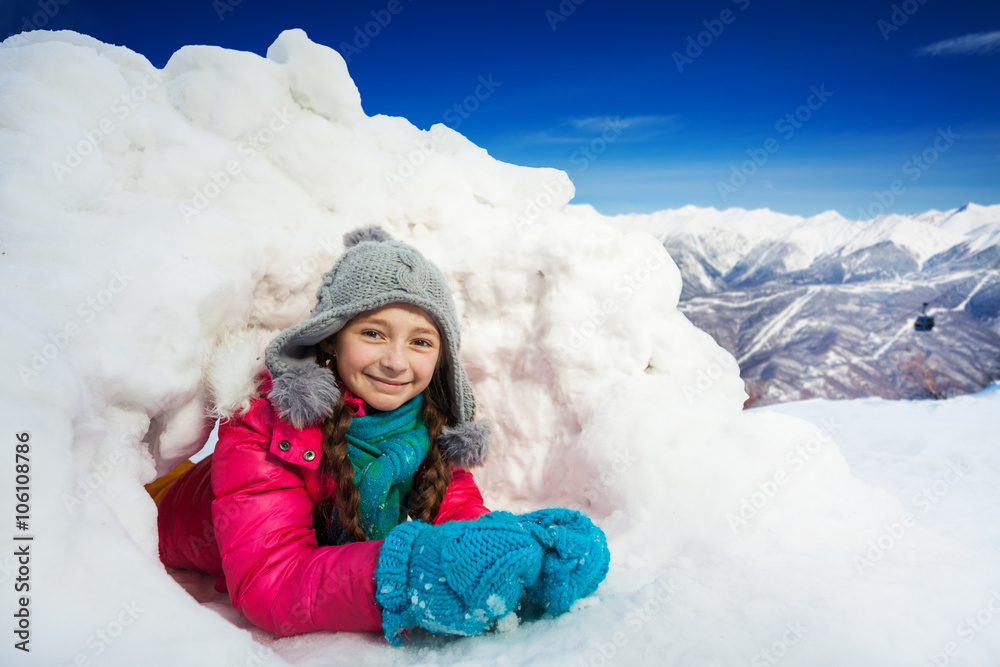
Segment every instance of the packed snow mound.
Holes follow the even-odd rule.
[[[449,276],[462,320],[464,356],[483,416],[496,424],[492,456],[477,476],[490,507],[517,510],[556,505],[582,509],[607,531],[614,560],[608,582],[571,617],[508,626],[502,641],[517,663],[546,662],[554,646],[591,664],[608,651],[641,659],[664,654],[664,637],[673,643],[674,664],[704,664],[706,655],[728,664],[774,642],[817,598],[829,600],[819,619],[847,619],[798,649],[807,664],[838,664],[830,656],[872,656],[886,665],[897,647],[919,639],[942,615],[928,609],[920,619],[890,619],[890,643],[835,592],[868,590],[853,572],[850,558],[900,516],[898,499],[853,477],[833,438],[835,429],[786,416],[740,411],[745,395],[733,358],[677,312],[681,274],[656,237],[566,213],[575,190],[564,172],[502,164],[444,124],[421,130],[400,117],[368,116],[340,55],[295,29],[280,34],[265,57],[204,46],[184,47],[159,71],[139,54],[70,32],[35,32],[0,45],[0,196],[6,377],[1,382],[3,423],[28,442],[31,476],[30,518],[20,536],[32,536],[30,655],[4,644],[4,664],[171,664],[200,665],[318,663],[335,651],[369,665],[407,659],[375,636],[325,634],[281,640],[250,627],[215,596],[189,597],[157,559],[155,507],[141,486],[203,448],[217,416],[245,406],[248,379],[271,335],[308,315],[322,274],[341,251],[344,232],[373,223],[419,248]],[[451,642],[437,637],[414,639],[439,662],[490,661],[500,647],[496,636]],[[910,590],[926,573],[883,581],[868,601]],[[581,620],[596,629],[623,627],[602,650],[575,629]],[[14,517],[14,473],[8,466],[0,484],[4,516]],[[683,633],[703,614],[723,620],[733,631]],[[14,595],[4,595],[4,613],[13,616]],[[913,539],[936,548],[937,538],[929,533]]]

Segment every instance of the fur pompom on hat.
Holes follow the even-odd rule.
[[[474,422],[475,398],[459,354],[460,335],[454,302],[444,274],[413,247],[394,239],[378,225],[349,231],[344,237],[345,253],[325,275],[317,294],[318,302],[309,319],[283,331],[268,345],[265,362],[273,381],[269,397],[282,419],[300,429],[326,418],[339,397],[340,390],[334,374],[316,363],[318,344],[341,329],[355,316],[393,303],[407,303],[423,309],[435,321],[444,340],[442,365],[438,371],[444,374],[457,424],[448,428],[441,436],[442,453],[446,459],[462,467],[469,467],[483,463],[488,449],[489,429],[487,424]]]

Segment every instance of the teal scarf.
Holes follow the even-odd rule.
[[[401,503],[413,485],[413,476],[426,456],[430,445],[428,430],[421,417],[422,395],[418,395],[393,411],[375,413],[353,419],[345,437],[348,443],[347,454],[355,469],[354,482],[360,492],[359,525],[370,540],[383,539],[391,529],[407,519],[407,509]]]

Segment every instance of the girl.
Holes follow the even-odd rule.
[[[381,631],[396,646],[407,628],[419,626],[435,632],[470,635],[484,631],[526,599],[552,613],[564,613],[577,598],[593,593],[608,571],[609,554],[604,534],[579,512],[553,508],[519,516],[488,510],[468,468],[484,462],[489,427],[473,421],[476,403],[459,354],[459,327],[445,276],[414,249],[374,226],[345,235],[346,252],[324,277],[311,318],[280,333],[268,347],[256,397],[246,412],[222,422],[214,454],[149,486],[158,506],[160,557],[166,567],[197,570],[218,576],[216,590],[228,591],[233,605],[255,624],[283,636],[318,630]]]

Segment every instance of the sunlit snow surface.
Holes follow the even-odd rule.
[[[341,56],[294,30],[282,34],[264,57],[214,48],[186,46],[159,72],[139,55],[68,31],[9,38],[0,49],[0,286],[4,316],[0,413],[8,436],[30,431],[31,481],[31,654],[15,651],[9,628],[0,661],[5,664],[208,665],[449,664],[920,665],[939,654],[956,664],[988,665],[1000,651],[1000,620],[988,606],[1000,583],[996,392],[939,403],[820,402],[743,413],[744,392],[733,359],[677,312],[680,274],[654,237],[563,212],[574,191],[563,173],[503,164],[443,125],[421,131],[399,117],[367,116]],[[448,273],[461,314],[464,354],[483,417],[494,421],[494,450],[477,478],[491,507],[518,511],[555,504],[585,510],[608,533],[612,570],[598,592],[558,619],[533,615],[487,636],[453,639],[418,632],[395,650],[378,635],[319,633],[279,640],[250,626],[199,574],[166,574],[156,556],[155,508],[140,486],[200,449],[211,429],[206,410],[230,411],[241,397],[239,382],[270,335],[307,315],[321,274],[340,252],[343,232],[373,222],[416,246]],[[14,626],[16,564],[11,546],[0,558],[0,613]],[[0,477],[0,516],[14,524],[14,456],[8,456]],[[936,499],[926,510],[913,499],[927,489]],[[939,495],[950,465],[962,473]],[[811,422],[778,414],[796,409]]]

